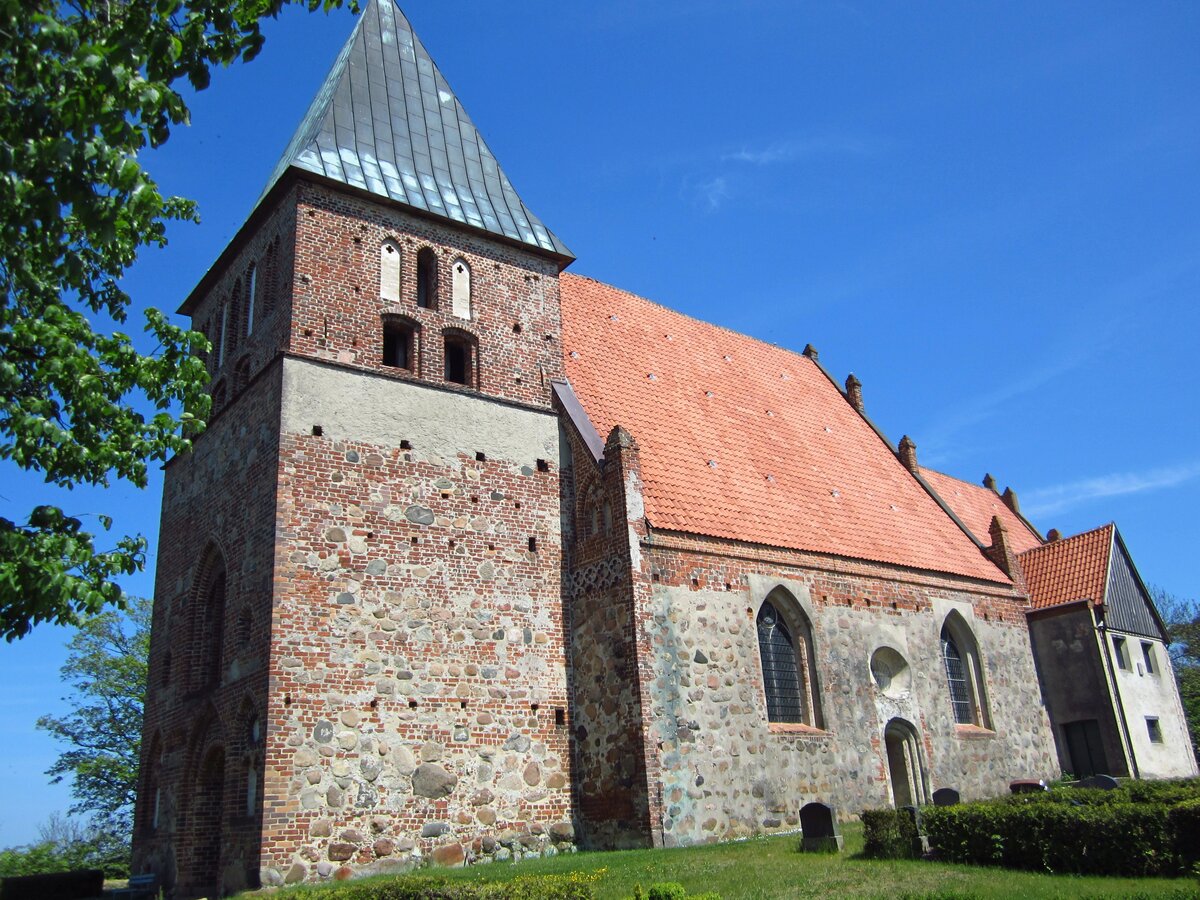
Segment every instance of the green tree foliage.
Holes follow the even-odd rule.
[[[88,815],[96,826],[128,843],[135,800],[148,662],[152,602],[144,598],[126,598],[126,613],[110,610],[84,620],[69,644],[70,652],[62,667],[61,678],[72,689],[65,699],[73,710],[64,717],[42,716],[37,725],[68,746],[47,772],[57,782],[68,776],[72,779],[73,813]]]
[[[120,287],[121,278],[143,247],[164,245],[168,222],[197,219],[193,201],[163,195],[138,159],[140,151],[166,142],[172,129],[189,121],[181,88],[205,89],[212,68],[255,57],[263,42],[259,21],[293,2],[313,9],[339,7],[337,0],[0,0],[0,251],[0,455],[57,486],[106,485],[114,477],[145,486],[148,463],[188,449],[208,413],[203,337],[170,324],[160,311],[149,309],[145,325],[155,349],[143,354],[119,327],[126,319],[132,300]],[[102,550],[80,520],[53,506],[38,506],[23,523],[0,518],[0,632],[10,641],[41,621],[68,623],[122,600],[115,579],[144,565],[145,539],[124,535]],[[99,517],[100,528],[109,530],[110,519]]]
[[[101,869],[107,878],[123,878],[129,875],[129,842],[96,825],[85,827],[77,821],[65,819],[56,814],[40,827],[38,839],[26,846],[0,849],[0,877],[33,875],[93,869]]]
[[[1170,641],[1169,649],[1194,750],[1200,762],[1200,602],[1194,599],[1181,597],[1169,593],[1161,587],[1153,587],[1150,592],[1167,629]]]

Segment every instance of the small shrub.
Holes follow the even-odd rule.
[[[701,894],[688,894],[685,887],[681,884],[676,882],[661,882],[653,884],[646,892],[640,885],[635,885],[632,900],[723,900],[717,892],[708,892]]]
[[[899,859],[914,858],[918,856],[919,836],[916,824],[909,812],[894,809],[864,810],[861,816],[864,828],[864,856],[876,859]]]

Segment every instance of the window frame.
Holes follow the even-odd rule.
[[[416,291],[414,299],[417,307],[424,309],[435,310],[439,309],[438,296],[438,256],[435,250],[429,246],[424,246],[419,249],[416,255]]]
[[[987,688],[984,676],[984,668],[978,642],[973,630],[958,610],[953,610],[943,620],[939,643],[947,696],[951,705],[951,714],[957,727],[971,727],[992,730]],[[956,677],[954,670],[955,663],[961,668],[961,674]],[[952,657],[948,652],[951,648],[954,652]],[[961,689],[955,688],[961,682]]]
[[[1122,671],[1132,671],[1132,666],[1130,657],[1128,652],[1127,639],[1124,635],[1110,634],[1111,645],[1117,664],[1118,669]]]
[[[445,328],[442,333],[442,379],[447,384],[454,384],[473,389],[479,389],[479,342],[476,336],[470,332],[457,328]],[[450,378],[450,347],[457,347],[465,349],[466,353],[464,377],[462,381]]]
[[[816,665],[815,641],[811,620],[794,596],[785,589],[776,588],[763,599],[755,616],[755,629],[759,652],[760,682],[768,726],[783,730],[794,728],[825,730],[819,676]],[[794,697],[782,696],[780,691],[794,690]],[[795,684],[788,686],[787,680],[793,680]],[[774,621],[768,624],[771,613]]]
[[[414,375],[419,373],[420,336],[421,324],[408,317],[391,313],[384,313],[381,318],[381,344],[380,363],[385,369],[409,372]],[[401,332],[406,346],[407,365],[398,365],[389,361],[388,354],[389,333]]]

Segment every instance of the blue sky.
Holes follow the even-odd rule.
[[[912,435],[922,463],[976,482],[988,471],[1015,489],[1034,524],[1073,533],[1116,519],[1145,580],[1186,596],[1200,594],[1200,402],[1200,56],[1200,6],[1190,3],[800,4],[773,0],[498,4],[413,0],[403,8],[526,202],[579,257],[572,270],[641,294],[679,310],[797,350],[811,341],[839,379],[852,370],[863,380],[868,413],[893,440]],[[192,126],[143,159],[166,191],[198,199],[204,224],[173,228],[169,248],[145,255],[127,281],[136,302],[174,310],[242,223],[352,25],[352,16],[289,12],[269,27],[261,58],[215,75],[212,88],[192,99]],[[0,819],[0,846],[30,839],[49,812],[69,805],[66,789],[44,785],[56,747],[32,728],[37,715],[62,708],[57,674],[68,632],[46,627],[0,653],[0,723],[7,802]],[[118,527],[156,537],[160,479],[147,490],[76,491],[63,501],[73,513],[115,513]],[[16,517],[53,494],[5,468],[0,514]],[[151,592],[150,572],[127,581],[132,592]]]

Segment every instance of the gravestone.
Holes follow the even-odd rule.
[[[801,807],[800,816],[802,832],[802,850],[806,852],[839,852],[843,847],[842,837],[838,832],[833,808],[826,804],[818,802],[811,802]]]
[[[912,821],[912,852],[914,857],[921,858],[927,855],[930,851],[929,841],[923,830],[922,816],[919,807],[911,805],[897,807],[898,812],[907,815]]]
[[[960,801],[960,794],[956,789],[950,788],[941,788],[934,791],[932,797],[934,805],[940,807],[957,805]]]
[[[1032,779],[1018,779],[1010,782],[1010,790],[1012,794],[1035,793],[1049,790],[1044,781]]]
[[[1097,774],[1081,780],[1076,785],[1081,788],[1087,788],[1107,790],[1112,790],[1119,787],[1119,782],[1111,776],[1106,774]]]

